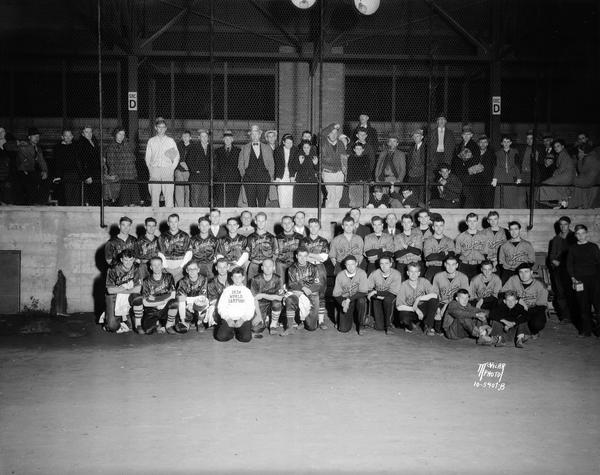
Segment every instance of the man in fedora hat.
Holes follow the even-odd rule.
[[[41,149],[39,145],[40,133],[37,128],[32,127],[28,129],[28,141],[20,144],[18,148],[16,167],[18,188],[17,195],[17,203],[25,205],[40,204],[46,204],[48,199],[48,193],[47,176],[48,168]]]
[[[243,182],[248,182],[244,186],[248,207],[264,207],[269,196],[269,188],[268,184],[273,180],[274,170],[273,149],[268,145],[260,142],[262,131],[258,125],[252,125],[249,133],[250,137],[250,141],[242,147],[238,162],[238,168]],[[277,199],[275,190],[275,195],[270,198]]]
[[[233,145],[234,138],[232,131],[226,129],[223,133],[223,147],[219,148],[215,150],[214,172],[215,188],[215,197],[217,206],[236,207],[238,204],[238,200],[240,192],[240,187],[239,183],[241,179],[238,167],[240,148]],[[235,183],[233,184],[225,184],[223,183]]]

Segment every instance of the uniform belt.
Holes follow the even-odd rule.
[[[253,264],[260,265],[265,261],[263,260],[259,260],[255,259],[250,262]]]
[[[473,265],[477,265],[481,263],[482,261],[475,260],[472,260],[468,261],[460,261],[464,264]]]

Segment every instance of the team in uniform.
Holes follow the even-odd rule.
[[[392,335],[398,328],[410,333],[419,330],[429,336],[444,335],[449,339],[472,338],[480,345],[502,346],[511,341],[520,349],[528,340],[537,338],[547,323],[548,289],[534,276],[535,252],[532,244],[521,236],[521,223],[510,220],[507,229],[500,227],[498,212],[492,211],[487,215],[488,227],[480,230],[479,215],[470,212],[466,217],[466,229],[453,240],[445,234],[445,219],[424,209],[417,212],[416,223],[411,214],[402,214],[399,224],[395,213],[371,218],[372,232],[358,221],[360,213],[350,213],[342,219],[342,232],[329,241],[320,234],[320,221],[310,218],[306,227],[304,211],[281,218],[281,232],[275,235],[267,230],[267,215],[263,212],[245,217],[242,235],[238,218],[230,217],[224,230],[218,209],[198,219],[197,233],[191,236],[180,228],[178,214],[169,215],[165,232],[156,237],[157,220],[147,217],[144,231],[138,239],[129,234],[133,221],[127,217],[120,218],[119,233],[106,242],[105,255],[109,268],[106,275],[106,313],[104,329],[121,334],[132,330],[139,334],[188,332],[194,326],[199,333],[212,328],[216,339],[223,342],[234,338],[244,342],[267,334],[291,335],[301,330],[326,330],[332,320],[342,334],[353,330],[359,335],[371,329]],[[552,241],[550,254],[552,283],[560,319],[569,322],[574,304],[584,307],[586,317],[582,337],[599,331],[592,310],[599,291],[590,288],[599,282],[594,277],[600,258],[597,246],[587,241],[587,228],[579,232],[577,245],[569,228],[570,220],[564,216],[559,223],[561,232]],[[590,255],[584,274],[575,272],[574,260]],[[335,312],[327,312],[328,302],[335,306]]]

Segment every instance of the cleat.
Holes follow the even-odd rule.
[[[144,335],[146,333],[143,328],[144,327],[138,326],[136,326],[135,331],[136,333],[140,335]]]
[[[169,334],[174,335],[172,334],[177,334],[177,332],[175,327],[174,325],[165,328],[166,333]]]
[[[505,346],[506,343],[504,338],[501,336],[495,336],[497,337],[493,337],[494,345],[496,347],[501,347]]]
[[[189,329],[189,325],[183,322],[177,322],[175,325],[175,331],[178,333],[187,333]]]
[[[287,336],[291,335],[296,332],[295,331],[295,330],[292,326],[292,328],[288,328],[282,332],[281,331],[280,336],[284,337]]]
[[[320,323],[319,326],[320,329],[323,330],[327,330],[329,327],[324,323]]]

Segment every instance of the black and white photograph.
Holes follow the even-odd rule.
[[[588,475],[600,473],[600,0],[0,0],[0,475],[241,474],[557,474]]]

